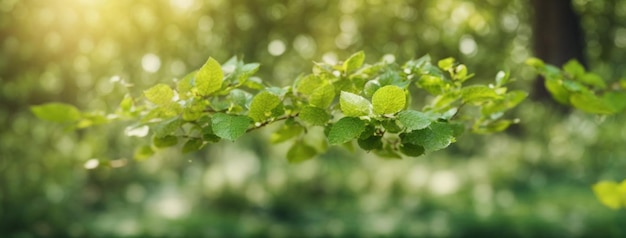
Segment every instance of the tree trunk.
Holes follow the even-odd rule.
[[[560,66],[571,59],[577,59],[581,64],[586,65],[584,54],[584,39],[579,16],[574,12],[571,0],[532,0],[532,7],[534,11],[533,34],[534,51],[535,56],[543,60],[547,63]],[[540,78],[535,81],[533,88],[532,97],[537,100],[551,100],[551,96],[544,86],[544,79]]]

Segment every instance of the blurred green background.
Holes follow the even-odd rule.
[[[62,126],[35,119],[28,106],[53,101],[75,104],[82,109],[112,111],[127,92],[138,96],[149,85],[170,82],[201,66],[210,55],[222,62],[234,55],[243,56],[246,61],[262,63],[258,76],[277,85],[288,85],[298,74],[311,71],[312,61],[334,62],[362,49],[371,63],[384,57],[402,62],[428,53],[435,59],[453,56],[477,73],[476,81],[491,80],[499,69],[509,70],[518,81],[511,86],[532,91],[536,76],[523,62],[529,57],[546,52],[533,51],[538,15],[541,1],[385,0],[238,1],[226,0],[0,0],[0,237],[227,237],[250,236],[292,237],[313,236],[465,237],[478,236],[529,237],[626,237],[626,212],[606,209],[595,198],[589,186],[602,179],[622,180],[626,177],[625,116],[599,117],[561,108],[539,93],[510,114],[523,122],[504,133],[485,136],[465,135],[448,149],[417,158],[389,162],[360,151],[354,153],[334,148],[316,160],[289,165],[284,158],[287,145],[270,145],[266,139],[272,128],[256,131],[235,143],[221,142],[194,154],[182,155],[176,150],[163,150],[147,161],[132,161],[133,148],[148,139],[124,136],[124,123],[67,132]],[[583,46],[578,48],[591,70],[613,81],[626,74],[626,1],[614,0],[599,1],[577,0],[570,1],[582,31]],[[95,159],[105,166],[93,167]],[[557,37],[557,31],[543,37]],[[134,84],[129,89],[120,82]],[[564,0],[543,1],[569,3]]]

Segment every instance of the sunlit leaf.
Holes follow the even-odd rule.
[[[438,61],[438,67],[446,71],[450,70],[454,65],[455,59],[450,57]]]
[[[158,84],[143,92],[145,96],[150,102],[151,102],[157,105],[163,106],[172,103],[172,102],[174,96],[174,92],[170,87],[170,86],[163,84]]]
[[[367,116],[371,114],[372,106],[370,102],[366,99],[361,96],[351,93],[342,91],[340,97],[340,106],[342,111],[344,115],[352,117]]]
[[[177,84],[177,91],[181,99],[188,99],[190,96],[192,90],[195,77],[197,73],[197,71],[193,71],[193,72],[188,74],[180,80]]]
[[[576,78],[581,77],[585,74],[585,70],[584,68],[577,60],[573,59],[571,60],[570,60],[565,64],[563,66],[563,70],[571,75],[571,76]]]
[[[120,110],[126,112],[130,111],[133,106],[133,98],[129,95],[125,95],[122,101],[120,102],[119,107]]]
[[[392,85],[388,85],[381,88],[375,92],[372,98],[372,103],[374,112],[378,114],[393,114],[403,109],[406,105],[406,94],[403,89],[397,86]]]
[[[314,90],[310,97],[310,104],[313,106],[321,108],[326,108],[331,105],[335,97],[335,89],[333,85],[331,84],[326,84]]]
[[[570,97],[570,101],[572,105],[581,110],[589,113],[602,114],[614,114],[615,110],[610,104],[592,94],[582,93],[577,93],[579,94],[574,94]]]
[[[606,102],[617,112],[623,111],[626,107],[626,92],[609,92],[605,94],[604,94],[602,99]]]
[[[349,73],[359,68],[363,65],[365,57],[364,51],[360,51],[352,55],[344,62],[343,67],[344,71]]]
[[[199,69],[195,77],[195,85],[198,91],[199,95],[203,96],[207,96],[219,90],[222,86],[224,74],[222,70],[221,66],[214,58],[209,58],[205,64]]]
[[[616,182],[610,181],[602,181],[593,185],[593,190],[595,194],[602,204],[608,207],[613,209],[617,209],[625,205],[624,202],[624,197],[618,192],[619,186]]]
[[[592,73],[587,73],[578,77],[578,80],[583,83],[587,85],[593,86],[599,89],[604,89],[607,87],[605,82],[604,81],[599,75]]]
[[[510,74],[507,70],[507,72],[503,71],[499,71],[496,75],[495,82],[496,80],[496,85],[499,87],[507,84],[510,80]]]
[[[305,76],[298,79],[295,84],[296,84],[296,91],[301,94],[308,95],[312,94],[315,90],[324,85],[324,81],[319,77],[313,74],[310,74]]]
[[[545,80],[545,86],[552,96],[556,101],[562,104],[568,105],[569,103],[570,92],[566,89],[564,88],[562,84],[562,80],[552,79],[553,78],[549,78]]]
[[[79,120],[81,117],[80,112],[77,108],[72,105],[61,103],[49,103],[30,107],[31,111],[40,119],[55,122],[71,122]]]
[[[500,100],[491,101],[487,103],[483,107],[481,111],[483,115],[489,115],[503,111],[513,108],[523,101],[528,95],[528,93],[523,91],[515,90],[517,91],[512,91],[508,93]]]
[[[173,134],[182,124],[182,120],[178,117],[174,117],[169,119],[159,122],[152,126],[152,130],[157,137],[163,137],[167,135]]]
[[[481,103],[486,101],[493,100],[499,98],[499,96],[494,89],[487,86],[481,85],[473,85],[464,88],[461,90],[461,94],[463,102],[468,103]]]
[[[273,109],[277,107],[281,102],[278,96],[267,91],[262,91],[253,98],[251,102],[249,111],[247,115],[255,121],[255,122],[259,122],[271,117]]]
[[[366,97],[367,97],[371,98],[377,90],[381,88],[379,81],[375,80],[371,80],[366,83],[365,83],[363,91]]]

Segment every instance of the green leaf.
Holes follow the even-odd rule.
[[[204,115],[204,111],[207,107],[209,105],[207,101],[205,100],[193,98],[187,101],[184,108],[183,109],[182,116],[183,120],[188,121],[194,121],[198,119]]]
[[[279,97],[267,91],[262,91],[253,98],[251,102],[249,111],[247,115],[256,122],[260,122],[270,117],[271,117],[273,109],[280,105],[281,101]]]
[[[182,124],[182,120],[178,117],[172,117],[174,118],[167,119],[157,123],[153,125],[152,130],[154,133],[156,137],[163,137],[167,135],[173,134]]]
[[[83,113],[82,117],[81,118],[77,124],[76,122],[76,128],[84,128],[92,126],[105,124],[109,122],[110,121],[107,117],[106,115],[99,113]]]
[[[232,90],[231,90],[228,96],[228,99],[233,103],[241,107],[242,108],[246,108],[252,100],[253,99],[253,95],[243,90],[239,89],[234,89]]]
[[[172,100],[174,96],[174,92],[170,87],[170,86],[163,84],[158,84],[143,92],[145,96],[145,97],[151,102],[157,105],[162,106],[170,104],[173,102]]]
[[[194,72],[187,74],[183,79],[178,82],[177,87],[177,91],[178,93],[180,98],[184,100],[189,98],[193,87],[193,82],[195,77],[198,71],[194,71]]]
[[[467,80],[474,76],[474,74],[469,74],[468,76],[468,71],[467,66],[463,64],[460,64],[456,66],[455,69],[454,79],[459,81],[462,82],[466,81]]]
[[[495,121],[492,121],[488,123],[475,126],[475,128],[473,128],[473,132],[476,133],[481,134],[485,134],[503,131],[508,128],[512,123],[513,125],[513,121],[509,120],[499,120]]]
[[[371,80],[366,83],[365,83],[364,87],[363,92],[365,96],[371,98],[377,90],[381,88],[381,86],[378,80]]]
[[[388,146],[387,146],[382,149],[378,150],[373,150],[374,153],[378,156],[385,159],[392,159],[396,160],[398,159],[402,159],[402,156],[395,151],[396,150]]]
[[[402,128],[397,124],[397,120],[393,119],[387,119],[389,120],[385,120],[381,121],[382,126],[384,127],[387,132],[393,133],[397,133],[402,131]]]
[[[611,181],[602,181],[593,185],[592,189],[595,194],[602,204],[612,209],[618,209],[626,205],[624,195],[620,193],[620,186],[618,183]]]
[[[487,86],[483,85],[474,85],[463,88],[461,91],[461,95],[463,102],[467,103],[471,103],[475,104],[500,98],[495,91],[495,90]]]
[[[566,89],[564,88],[562,84],[562,80],[558,79],[551,78],[547,78],[544,83],[546,88],[550,93],[554,99],[558,102],[562,104],[568,105],[569,103],[570,92]]]
[[[545,64],[541,59],[535,58],[534,57],[532,58],[527,59],[525,63],[530,66],[532,66],[536,68],[544,68],[545,66]]]
[[[352,55],[344,62],[343,66],[344,72],[349,73],[359,68],[363,65],[365,57],[364,51],[360,51]]]
[[[153,145],[157,148],[161,148],[170,147],[176,145],[178,142],[178,137],[170,135],[162,137],[156,137],[156,135],[153,139]]]
[[[333,85],[331,84],[327,84],[325,85],[320,87],[314,90],[310,97],[310,104],[317,107],[322,108],[327,108],[333,101],[335,97],[335,89]]]
[[[488,102],[481,110],[481,113],[486,116],[513,108],[523,101],[528,95],[528,93],[523,91],[517,90],[516,91],[512,91],[504,95],[504,97],[502,100],[492,101]]]
[[[566,79],[561,81],[564,88],[570,92],[578,92],[589,91],[586,86],[582,85],[584,84],[572,80]]]
[[[251,89],[260,90],[265,88],[265,86],[262,80],[263,79],[261,79],[257,77],[250,77],[249,79],[245,81],[244,85],[249,88]]]
[[[405,143],[401,145],[400,150],[403,154],[408,155],[406,156],[417,157],[423,155],[425,152],[425,150],[423,146],[407,143]]]
[[[565,64],[563,66],[563,70],[571,75],[572,77],[577,78],[582,76],[585,74],[585,70],[584,68],[577,60],[573,59],[571,60],[570,60]]]
[[[407,143],[412,144],[423,146],[426,151],[434,151],[442,149],[448,147],[454,140],[454,131],[451,125],[447,123],[439,122],[433,122],[430,126],[421,130],[415,130],[411,132],[407,133],[400,134],[403,143]]]
[[[449,91],[440,95],[439,95],[433,100],[432,105],[433,108],[439,110],[443,110],[443,111],[447,110],[456,102],[461,98],[461,94],[459,90],[455,90],[453,91]]]
[[[234,141],[241,136],[246,132],[251,122],[250,118],[246,116],[236,115],[230,115],[222,113],[215,113],[212,118],[212,129],[215,134],[221,138],[229,140]]]
[[[626,107],[626,92],[616,91],[614,92],[609,92],[603,95],[603,100],[609,104],[613,109],[614,107],[614,111],[618,112],[623,111]]]
[[[342,90],[340,97],[340,106],[342,111],[344,115],[351,117],[367,116],[371,114],[372,106],[368,100],[359,95],[343,91]]]
[[[589,113],[600,114],[613,114],[616,112],[614,108],[610,104],[594,95],[589,93],[579,93],[571,95],[570,100],[571,104],[575,107],[581,110]]]
[[[181,152],[184,154],[197,151],[201,149],[203,146],[203,141],[199,139],[193,138],[189,140],[183,145]]]
[[[342,144],[350,141],[358,137],[365,129],[365,123],[358,118],[354,117],[345,117],[334,123],[330,129],[328,136],[329,143],[332,145]]]
[[[496,80],[496,86],[500,87],[505,85],[510,81],[509,76],[510,78],[510,74],[507,70],[507,72],[503,71],[499,71],[496,75],[495,82]]]
[[[273,143],[280,143],[286,141],[290,139],[298,136],[303,133],[305,128],[303,126],[296,122],[292,119],[288,119],[283,125],[282,127],[281,127],[270,136],[270,142]]]
[[[260,66],[260,64],[258,63],[249,63],[251,64],[246,64],[239,68],[239,73],[237,77],[239,84],[243,84],[244,83],[253,75],[259,70]]]
[[[215,135],[215,133],[212,128],[212,123],[208,123],[207,125],[202,128],[202,138],[205,142],[206,141],[213,143],[219,142],[221,139],[219,136]]]
[[[200,96],[207,96],[217,91],[222,87],[223,79],[224,75],[220,64],[213,58],[209,58],[207,61],[198,71],[195,78],[195,85],[197,89]]]
[[[296,84],[296,91],[299,93],[306,95],[310,95],[317,89],[324,85],[324,81],[319,77],[313,74],[310,74],[305,76],[298,79],[295,84]]]
[[[303,121],[312,125],[317,126],[323,126],[327,123],[330,118],[330,115],[323,109],[311,106],[305,106],[301,111],[299,115],[299,118]]]
[[[312,159],[313,158],[317,155],[317,152],[314,147],[311,146],[307,144],[302,141],[296,141],[290,148],[287,153],[287,160],[291,163],[297,163]]]
[[[133,156],[135,160],[142,161],[147,159],[153,155],[154,155],[155,152],[154,151],[150,146],[145,145],[135,149],[134,154]]]
[[[382,137],[383,136],[371,136],[364,139],[358,139],[357,142],[360,148],[367,151],[374,150],[379,150],[383,148]]]
[[[388,85],[381,88],[377,90],[374,94],[372,98],[373,109],[375,113],[380,114],[393,114],[398,112],[403,109],[406,105],[406,95],[405,91],[401,88],[397,86],[392,85]]]
[[[411,110],[407,110],[399,113],[398,115],[398,119],[405,129],[409,132],[415,130],[420,130],[425,128],[430,125],[434,118],[430,115],[422,112]]]
[[[454,65],[455,59],[451,57],[450,57],[438,61],[438,67],[442,69],[443,70],[447,71],[451,69]]]
[[[129,112],[131,109],[133,105],[133,99],[129,94],[125,95],[123,99],[120,103],[119,105],[119,109],[124,112]]]
[[[55,122],[61,122],[59,123],[68,122],[73,122],[79,120],[81,117],[80,111],[72,105],[61,103],[48,103],[40,105],[30,107],[31,111],[40,119]]]
[[[368,124],[364,130],[359,136],[359,139],[366,139],[372,136],[378,135],[377,134],[377,127],[372,124]]]
[[[596,74],[592,73],[587,73],[578,77],[577,79],[581,82],[587,85],[593,86],[599,89],[604,89],[607,87],[604,81],[601,77]]]
[[[418,81],[416,83],[417,86],[425,90],[431,94],[434,95],[439,95],[449,91],[448,89],[449,87],[447,83],[443,78],[435,76],[429,75],[422,75]]]

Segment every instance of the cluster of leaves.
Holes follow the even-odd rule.
[[[532,58],[527,61],[527,64],[533,66],[545,79],[545,86],[556,101],[563,104],[572,106],[578,109],[591,114],[612,115],[623,111],[626,107],[626,80],[622,79],[609,87],[601,77],[596,74],[586,71],[582,65],[575,60],[570,60],[560,69],[555,66],[547,64],[537,58]],[[621,207],[626,207],[626,180],[621,183],[610,181],[601,181],[593,185],[593,190],[599,200],[605,205],[613,209],[617,209]]]
[[[570,60],[560,69],[555,66],[547,64],[536,58],[527,59],[527,64],[534,67],[536,71],[542,75],[545,79],[545,87],[556,101],[565,105],[570,105],[585,112],[594,114],[611,115],[623,111],[626,107],[626,80],[623,79],[610,86],[598,75],[591,72],[587,72],[581,64],[575,60]]]
[[[152,143],[135,150],[135,159],[144,159],[151,156],[157,148],[169,147],[181,144],[183,153],[199,150],[208,144],[224,140],[234,141],[246,133],[273,123],[280,123],[270,139],[274,143],[293,141],[286,158],[292,162],[308,160],[325,151],[329,145],[340,145],[353,149],[355,142],[361,148],[386,158],[402,158],[402,156],[420,156],[426,152],[439,150],[447,147],[466,130],[477,133],[490,133],[504,130],[515,121],[502,118],[504,112],[514,107],[527,97],[527,93],[520,91],[508,91],[505,85],[510,81],[508,73],[498,72],[494,84],[463,86],[472,76],[465,65],[457,63],[452,58],[442,59],[434,65],[428,55],[401,65],[382,61],[365,65],[365,54],[360,51],[339,64],[315,63],[312,73],[299,76],[291,86],[275,87],[252,75],[260,68],[256,63],[246,64],[235,57],[222,64],[211,58],[199,69],[179,80],[174,87],[164,84],[158,84],[148,89],[139,97],[125,96],[114,114],[83,113],[71,105],[52,103],[31,107],[34,114],[43,119],[70,124],[78,129],[121,119],[132,119],[136,123],[126,129],[126,134],[133,136],[151,136]],[[427,102],[412,102],[415,95],[427,98]],[[419,104],[423,109],[418,110],[410,108],[411,103]]]

